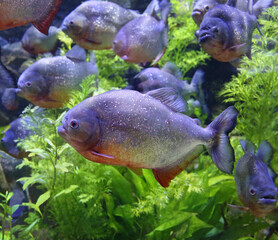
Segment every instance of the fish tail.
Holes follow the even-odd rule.
[[[234,151],[230,143],[228,135],[234,128],[236,125],[237,117],[238,113],[235,107],[230,106],[217,117],[212,123],[208,125],[207,129],[213,132],[213,136],[212,140],[209,145],[206,146],[209,153],[213,161],[220,170],[227,173],[231,174],[233,170],[234,166],[235,157],[234,156]]]

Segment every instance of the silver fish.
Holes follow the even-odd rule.
[[[259,147],[257,154],[255,156],[255,146],[249,142],[245,141],[241,141],[241,144],[245,152],[244,156],[239,159],[236,166],[235,173],[235,178],[238,196],[244,206],[248,208],[254,216],[259,217],[263,217],[267,215],[273,211],[276,207],[277,199],[277,189],[270,175],[267,167],[264,162],[265,161],[269,162],[272,158],[273,152],[273,148],[268,142],[264,141]]]
[[[58,133],[83,156],[92,161],[107,164],[126,166],[132,168],[148,168],[152,169],[157,180],[163,187],[167,187],[170,181],[204,151],[204,147],[206,147],[217,167],[221,170],[227,173],[232,173],[234,160],[234,152],[229,142],[228,133],[235,127],[237,115],[237,111],[234,107],[230,107],[223,112],[206,128],[199,127],[199,122],[183,114],[179,113],[180,109],[179,101],[173,98],[173,92],[168,88],[161,88],[144,94],[131,90],[122,90],[110,91],[87,99],[77,105],[67,112],[62,122],[63,125],[58,128]]]
[[[95,62],[86,62],[86,51],[77,45],[76,45],[64,56],[60,56],[47,58],[43,58],[33,64],[22,73],[18,80],[18,89],[17,94],[38,106],[46,108],[58,108],[63,106],[68,100],[72,91],[77,88],[84,78],[92,74],[97,74],[98,71]]]

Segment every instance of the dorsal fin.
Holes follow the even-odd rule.
[[[173,75],[177,78],[180,79],[182,78],[182,74],[180,70],[177,66],[177,65],[171,62],[167,62],[161,69],[162,71],[167,72]]]
[[[247,153],[247,152],[250,153],[255,154],[255,150],[256,148],[254,144],[248,140],[241,140],[240,143],[244,152]]]
[[[150,15],[150,16],[159,11],[159,4],[158,0],[152,0],[147,7],[143,13],[143,15]]]
[[[86,52],[83,48],[78,45],[76,45],[64,55],[66,56],[66,57],[74,61],[86,61]]]
[[[146,95],[148,95],[158,100],[162,103],[164,104],[172,110],[176,112],[185,112],[187,109],[187,104],[180,94],[178,94],[173,88],[167,87],[163,87],[165,88],[161,88],[147,92]]]
[[[262,141],[260,145],[257,152],[256,156],[260,159],[268,166],[270,166],[270,163],[272,159],[274,152],[274,150],[271,144],[267,141]]]

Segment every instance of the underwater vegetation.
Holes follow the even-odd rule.
[[[12,216],[20,205],[9,206],[9,202],[13,193],[4,191],[0,195],[1,239],[65,239],[69,240],[106,239],[173,239],[177,240],[192,239],[230,240],[278,239],[278,216],[257,218],[249,212],[232,208],[228,205],[244,206],[238,198],[234,176],[223,173],[213,164],[210,156],[205,152],[182,172],[172,180],[168,188],[162,188],[150,169],[142,169],[141,175],[133,172],[130,168],[95,163],[87,160],[59,136],[57,129],[68,110],[87,98],[114,89],[126,88],[128,78],[139,73],[141,69],[139,66],[125,62],[111,50],[94,51],[99,75],[91,75],[83,79],[79,89],[74,89],[69,100],[62,109],[43,109],[29,105],[20,116],[32,120],[30,130],[34,133],[19,141],[18,146],[28,152],[28,158],[24,158],[18,168],[29,167],[32,174],[19,179],[23,183],[23,190],[29,191],[32,201],[20,204],[30,209],[15,225]],[[278,168],[277,156],[278,148],[278,113],[277,109],[278,89],[278,7],[268,8],[259,20],[262,36],[255,30],[252,40],[252,59],[242,58],[238,74],[227,83],[219,94],[223,104],[234,105],[238,112],[237,124],[230,137],[231,144],[235,152],[234,157],[237,162],[244,154],[239,141],[248,139],[258,149],[261,143],[266,140],[272,145],[274,152],[271,162],[271,166],[277,174]],[[200,49],[194,33],[198,28],[191,16],[193,2],[172,0],[172,15],[168,18],[169,30],[169,42],[165,53],[158,63],[162,67],[167,61],[174,62],[184,75],[210,57]],[[67,53],[71,47],[71,41],[65,35],[60,35],[59,39],[64,42],[60,51]],[[32,187],[37,188],[38,196],[32,197]],[[221,112],[213,112],[214,118]]]

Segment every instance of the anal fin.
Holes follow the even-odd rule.
[[[31,23],[39,30],[39,31],[46,35],[48,35],[48,33],[49,27],[55,16],[58,11],[60,4],[61,6],[62,0],[55,0],[55,3],[52,5],[54,5],[50,11],[45,14],[45,18],[43,19],[39,19],[36,21]]]
[[[186,168],[187,168],[188,165],[192,163],[194,159],[195,159],[204,151],[204,147],[201,145],[199,145],[185,156],[184,160],[179,163],[179,164],[174,166],[174,167],[163,168],[159,168],[153,169],[153,173],[156,179],[160,184],[161,186],[165,188],[168,187],[172,179],[173,179]]]

